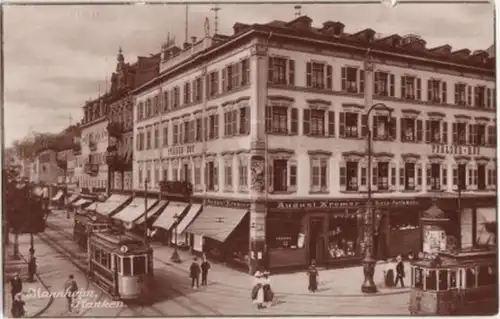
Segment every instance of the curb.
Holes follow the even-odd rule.
[[[36,278],[36,279],[50,295],[49,301],[47,302],[46,306],[34,314],[30,316],[27,316],[31,318],[38,317],[46,311],[52,304],[54,299],[52,295],[48,286],[43,281],[38,273],[35,273],[34,277]],[[28,263],[23,254],[19,252],[19,256],[22,258],[25,263]]]
[[[301,293],[292,293],[288,292],[274,291],[274,293],[278,295],[293,296],[306,296],[327,297],[331,297],[340,298],[345,297],[349,298],[358,297],[377,297],[393,295],[405,294],[410,292],[410,289],[402,289],[400,290],[381,293],[380,292],[372,294],[323,294]],[[171,267],[182,271],[188,273],[187,270],[172,263],[161,259],[157,257],[153,258],[165,265],[171,266]],[[211,281],[212,283],[216,283],[224,286],[243,290],[250,289],[249,287],[237,286],[219,282],[217,281]]]

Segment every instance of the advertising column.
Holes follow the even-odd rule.
[[[259,42],[252,47],[252,55],[250,60],[251,80],[252,92],[251,92],[250,137],[250,149],[251,147],[250,162],[251,176],[250,195],[251,199],[250,212],[249,271],[252,275],[255,271],[267,268],[267,262],[266,231],[265,226],[267,208],[265,204],[267,185],[266,180],[268,180],[266,152],[267,146],[265,128],[265,109],[267,102],[267,71],[268,67],[267,48],[267,43]]]

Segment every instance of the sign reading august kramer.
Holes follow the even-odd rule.
[[[285,201],[269,202],[269,208],[288,210],[309,209],[328,209],[351,208],[363,207],[366,203],[366,200],[353,199],[351,200],[314,200],[292,201]],[[420,204],[420,202],[416,200],[406,199],[375,199],[373,202],[375,206],[415,206]]]

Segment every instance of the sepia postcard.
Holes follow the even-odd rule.
[[[494,315],[498,314],[496,54],[493,2],[412,2],[386,0],[358,2],[153,3],[7,2],[0,3],[2,123],[2,179],[3,315],[9,318],[28,317],[156,317],[397,316]]]

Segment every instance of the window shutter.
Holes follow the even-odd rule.
[[[419,164],[415,164],[416,176],[416,180],[415,184],[416,186],[416,190],[419,191],[422,189],[422,182],[423,174],[423,170],[422,168],[423,164],[417,163]]]
[[[209,130],[208,121],[208,117],[204,117],[203,120],[203,133],[204,141],[207,141],[209,137],[208,134]]]
[[[137,137],[136,138],[136,150],[138,150],[139,152],[140,148],[140,133],[136,134]]]
[[[328,111],[328,135],[331,136],[335,136],[335,112],[333,111]]]
[[[418,78],[416,80],[416,96],[417,100],[421,100],[422,99],[421,96],[421,80],[422,79]]]
[[[307,87],[311,87],[312,85],[312,67],[311,62],[307,62],[306,67],[306,85]]]
[[[428,163],[426,165],[426,189],[427,191],[431,190],[431,165],[432,164]]]
[[[417,129],[416,136],[416,141],[418,142],[422,142],[423,138],[423,124],[422,120],[416,120],[416,124]]]
[[[427,101],[432,101],[432,80],[427,80]]]
[[[403,162],[400,163],[399,172],[399,189],[401,190],[405,190],[405,163]]]
[[[391,97],[395,97],[395,78],[394,74],[390,74],[389,77],[390,82],[389,83],[389,93]]]
[[[452,189],[453,191],[457,191],[458,189],[458,168],[457,164],[452,164]]]
[[[430,143],[431,139],[430,132],[431,134],[430,127],[430,122],[431,121],[427,120],[425,122],[425,141],[426,143]]]
[[[443,81],[442,84],[442,97],[441,102],[444,104],[448,103],[447,102],[447,83]]]
[[[245,116],[244,121],[244,127],[245,129],[244,134],[249,134],[250,132],[250,119],[251,117],[250,112],[250,108],[251,107],[248,106],[244,107]]]
[[[457,144],[458,142],[458,123],[452,123],[452,144]]]
[[[441,179],[442,181],[441,186],[441,190],[446,190],[448,185],[447,182],[448,184],[447,168],[446,164],[442,164],[441,167],[442,174]]]
[[[401,98],[404,99],[406,98],[406,78],[405,76],[401,76]]]
[[[339,137],[345,137],[345,114],[344,112],[340,112],[339,115]]]
[[[404,142],[405,140],[405,120],[404,118],[400,118],[400,136],[401,142]]]
[[[290,163],[289,176],[289,184],[292,188],[296,188],[297,184],[297,178],[298,180],[297,171],[297,167],[296,162],[292,161],[292,163]],[[293,176],[294,178],[291,177]]]
[[[289,67],[288,74],[289,80],[288,84],[291,85],[295,85],[295,64],[294,60],[290,59],[289,61],[288,59]]]
[[[492,94],[492,89],[488,88],[487,87],[486,93],[487,97],[486,98],[486,104],[487,108],[491,108]]]
[[[226,92],[228,88],[228,81],[229,83],[231,79],[228,79],[227,74],[227,67],[222,69],[222,92]]]
[[[390,139],[394,141],[397,137],[397,124],[396,117],[391,117],[390,122],[390,126],[389,131],[390,135]]]
[[[473,124],[468,124],[468,140],[469,144],[473,145],[475,141],[474,135],[474,131],[475,125]]]
[[[310,110],[308,109],[304,109],[303,112],[303,135],[309,135],[310,133]]]
[[[460,99],[459,90],[459,84],[455,83],[454,86],[454,103],[455,105],[459,105],[460,103],[459,104]]]
[[[372,137],[373,139],[377,139],[378,137],[378,130],[377,128],[378,116],[372,116]]]
[[[376,164],[377,163],[373,163],[375,164],[372,168],[372,187],[375,191],[378,187],[378,168]]]
[[[214,162],[214,167],[213,171],[214,177],[213,175],[214,183],[214,190],[217,191],[219,190],[219,171],[218,162],[217,158]]]
[[[472,88],[471,86],[467,86],[467,104],[468,106],[472,106]]]
[[[396,165],[394,162],[391,162],[390,165],[390,190],[395,190],[396,188],[396,182],[397,178]]]
[[[219,116],[220,116],[219,114],[215,114],[214,117],[214,139],[217,139],[219,136]]]
[[[367,136],[368,134],[368,116],[364,114],[362,114],[361,119],[361,130],[362,136],[363,138]]]
[[[477,124],[470,124],[470,129],[472,132],[472,141],[471,139],[470,144],[474,145],[478,145],[479,144],[478,141],[479,140],[477,134]]]
[[[368,178],[367,163],[366,161],[361,161],[360,164],[360,173],[359,186],[361,189],[359,190],[366,190],[368,182],[367,181]]]
[[[359,91],[360,93],[364,93],[365,74],[365,71],[362,69],[360,69],[359,72]]]
[[[346,164],[344,161],[340,161],[339,166],[339,181],[340,191],[346,191],[347,179],[346,172],[347,174]]]
[[[291,134],[296,135],[298,134],[298,108],[292,108],[291,111]]]
[[[373,90],[373,91],[375,95],[379,95],[382,93],[379,90],[379,84],[378,86],[379,78],[380,73],[378,72],[374,72]]]
[[[332,81],[332,77],[333,69],[331,65],[327,65],[326,70],[326,83],[327,89],[332,89],[333,82]]]
[[[206,74],[205,79],[205,94],[206,98],[209,98],[210,96],[211,83],[210,80],[210,74]]]
[[[442,124],[442,138],[441,142],[445,144],[448,144],[448,122],[443,121]]]
[[[273,59],[274,58],[270,57],[268,59],[268,83],[273,83]]]
[[[342,91],[346,91],[347,89],[347,71],[346,67],[342,67],[341,70],[341,87]]]
[[[268,182],[269,192],[273,192],[274,188],[273,187],[273,176],[274,178],[273,169],[273,160],[270,160],[267,168],[268,172],[267,176]]]
[[[265,123],[265,128],[267,133],[272,133],[272,106],[266,106]]]

